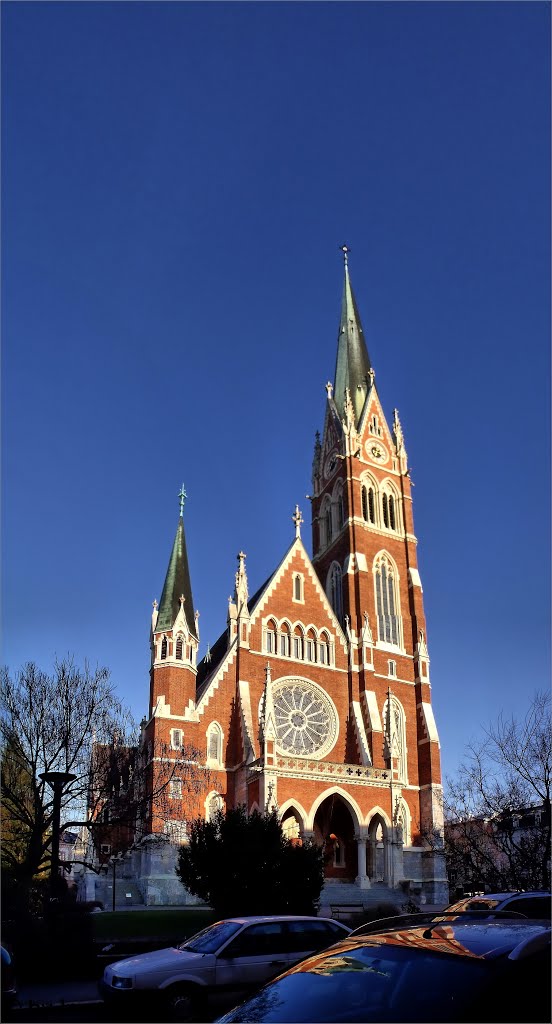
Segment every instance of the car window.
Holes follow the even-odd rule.
[[[462,1016],[463,1007],[473,1006],[495,975],[494,963],[477,958],[428,954],[397,947],[368,946],[311,958],[297,970],[270,984],[225,1019],[253,1022],[260,1021],[331,1022],[335,1024],[363,1021],[387,1022],[408,1020],[429,1023],[473,1018]]]
[[[245,928],[221,952],[223,959],[248,956],[260,956],[266,954],[277,954],[287,951],[288,941],[281,922],[267,922],[260,924],[255,924]]]
[[[289,936],[289,952],[317,951],[335,942],[337,935],[328,923],[315,920],[310,921],[289,921],[287,925]],[[345,937],[342,931],[340,937]]]
[[[222,921],[214,924],[201,931],[187,940],[178,947],[179,949],[193,952],[204,953],[216,952],[224,942],[228,940],[232,934],[239,930],[241,926],[238,922],[228,921]]]
[[[551,914],[551,896],[540,896],[526,897],[513,898],[503,909],[515,911],[523,914],[530,919],[550,918]]]

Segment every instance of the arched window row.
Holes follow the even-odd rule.
[[[336,486],[332,496],[326,495],[322,503],[319,515],[319,549],[324,550],[340,532],[344,525],[346,517],[345,510],[345,500],[343,490],[343,486],[341,483]]]
[[[401,526],[400,506],[398,497],[393,487],[389,484],[378,485],[371,477],[363,481],[361,487],[361,496],[362,514],[364,521],[372,525],[395,532],[400,532]]]
[[[278,622],[276,619],[270,618],[263,629],[263,649],[265,653],[295,660],[326,665],[334,665],[334,645],[330,634],[325,630],[318,631],[313,627],[304,627],[300,625],[291,626],[287,621]]]

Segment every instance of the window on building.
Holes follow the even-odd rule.
[[[343,612],[342,577],[341,567],[336,563],[333,563],[328,574],[327,591],[327,595],[329,599],[337,618],[342,622]]]
[[[171,745],[172,749],[176,750],[180,750],[182,748],[183,740],[183,731],[180,729],[171,729]]]
[[[341,530],[344,524],[345,519],[344,508],[344,500],[343,491],[341,487],[337,493],[336,500],[336,522],[337,530]]]
[[[209,763],[222,764],[222,731],[218,723],[212,723],[209,727],[207,739],[207,756]]]
[[[187,824],[185,820],[181,819],[169,819],[164,824],[164,834],[168,836],[169,840],[174,843],[182,845],[187,839]]]
[[[174,779],[170,781],[169,788],[169,795],[171,799],[182,799],[182,780],[178,779]]]
[[[330,648],[329,641],[327,635],[323,633],[321,636],[319,643],[319,659],[318,659],[321,664],[328,665],[330,664]]]
[[[375,569],[375,592],[378,623],[378,636],[380,641],[398,646],[400,645],[400,624],[399,605],[395,570],[388,556],[382,555],[376,560]]]
[[[165,635],[162,640],[161,647],[161,659],[164,660],[167,658],[168,645],[167,638]]]
[[[302,574],[295,574],[293,578],[293,597],[294,601],[300,602],[304,602],[304,579]]]
[[[271,654],[276,653],[276,624],[272,621],[268,621],[265,633],[265,652]]]
[[[396,662],[393,660],[389,660],[388,663],[388,675],[391,677],[396,677],[397,672],[396,669]]]
[[[219,794],[215,793],[208,799],[207,806],[207,820],[212,821],[214,820],[218,812],[223,809],[223,802],[222,798]]]
[[[311,662],[315,662],[316,658],[316,642],[314,638],[309,634],[306,641],[306,660]]]
[[[294,631],[293,642],[293,657],[297,660],[303,660],[303,652],[304,648],[303,643],[303,635],[300,629],[298,628]]]
[[[361,493],[362,501],[362,512],[364,520],[374,525],[376,521],[375,510],[375,491],[372,484],[363,484]]]
[[[182,660],[183,656],[183,641],[182,637],[178,637],[176,641],[176,651],[175,656],[177,660]]]
[[[332,537],[331,501],[327,495],[322,505],[319,522],[320,538],[320,544],[321,548],[327,547],[331,541]]]
[[[283,627],[280,636],[280,655],[286,657],[290,657],[290,637],[289,632],[286,627]]]
[[[111,854],[111,846],[110,844],[102,843],[100,848],[101,852],[102,855],[106,856]]]

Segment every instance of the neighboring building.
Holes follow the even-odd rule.
[[[334,383],[326,385],[327,399],[322,438],[317,433],[312,474],[312,560],[301,539],[302,516],[296,506],[292,542],[270,577],[250,596],[245,554],[240,552],[226,628],[209,653],[198,663],[199,634],[187,558],[181,491],[180,515],[161,599],[152,616],[150,704],[143,742],[153,751],[157,742],[169,744],[177,760],[183,742],[198,747],[213,783],[198,803],[175,778],[171,784],[171,816],[169,822],[153,805],[146,830],[153,835],[164,831],[176,844],[186,839],[186,821],[199,813],[207,818],[219,807],[278,808],[285,832],[293,838],[312,837],[327,848],[327,878],[352,882],[361,890],[380,883],[435,904],[448,899],[444,860],[438,843],[423,844],[422,835],[443,835],[439,739],[431,705],[430,673],[421,583],[417,562],[408,461],[397,409],[390,427],[384,414],[351,285],[344,246],[345,276]],[[173,867],[176,846],[160,847],[146,843],[132,853],[132,870],[139,878],[147,901],[177,900]]]
[[[550,804],[544,803],[516,809],[509,807],[491,817],[475,817],[445,821],[445,847],[448,877],[451,895],[456,899],[466,894],[515,890],[550,889],[551,860],[550,851]]]

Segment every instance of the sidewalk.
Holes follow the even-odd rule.
[[[98,984],[96,980],[87,979],[80,981],[63,981],[28,983],[21,983],[18,987],[18,994],[17,1001],[13,1008],[13,1012],[20,1010],[34,1008],[41,1006],[64,1006],[80,1004],[102,1003],[98,990]]]

